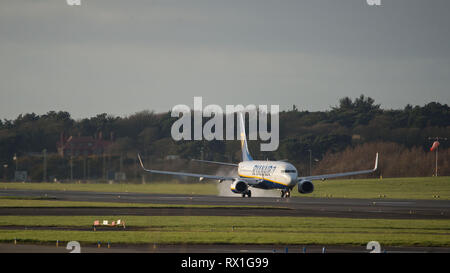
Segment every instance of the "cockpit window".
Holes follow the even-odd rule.
[[[296,170],[282,170],[282,172],[287,173],[296,173]]]

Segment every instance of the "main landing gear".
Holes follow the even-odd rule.
[[[290,191],[289,189],[287,190],[281,190],[281,198],[289,198],[290,196]]]
[[[246,195],[249,197],[251,197],[251,190],[249,190],[247,191],[243,193],[242,194],[243,199]]]

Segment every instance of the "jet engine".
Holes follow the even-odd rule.
[[[298,192],[304,194],[312,193],[314,190],[314,186],[312,182],[311,181],[303,180],[298,183]]]
[[[242,193],[247,192],[248,186],[244,181],[236,180],[231,185],[231,191],[235,193]]]

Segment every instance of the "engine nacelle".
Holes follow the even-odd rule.
[[[247,183],[243,182],[245,181],[240,181],[238,180],[232,183],[230,187],[232,192],[235,193],[243,193],[247,191],[248,187]]]
[[[314,191],[314,186],[312,182],[311,181],[303,180],[298,183],[298,192],[302,194],[306,194],[311,193]]]

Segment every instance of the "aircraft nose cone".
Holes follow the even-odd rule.
[[[288,175],[289,182],[287,182],[291,185],[294,184],[297,180],[297,175],[293,174],[289,174],[289,177]]]
[[[291,178],[291,184],[295,183],[296,181],[297,183],[297,178],[298,180],[297,175],[292,175]]]

